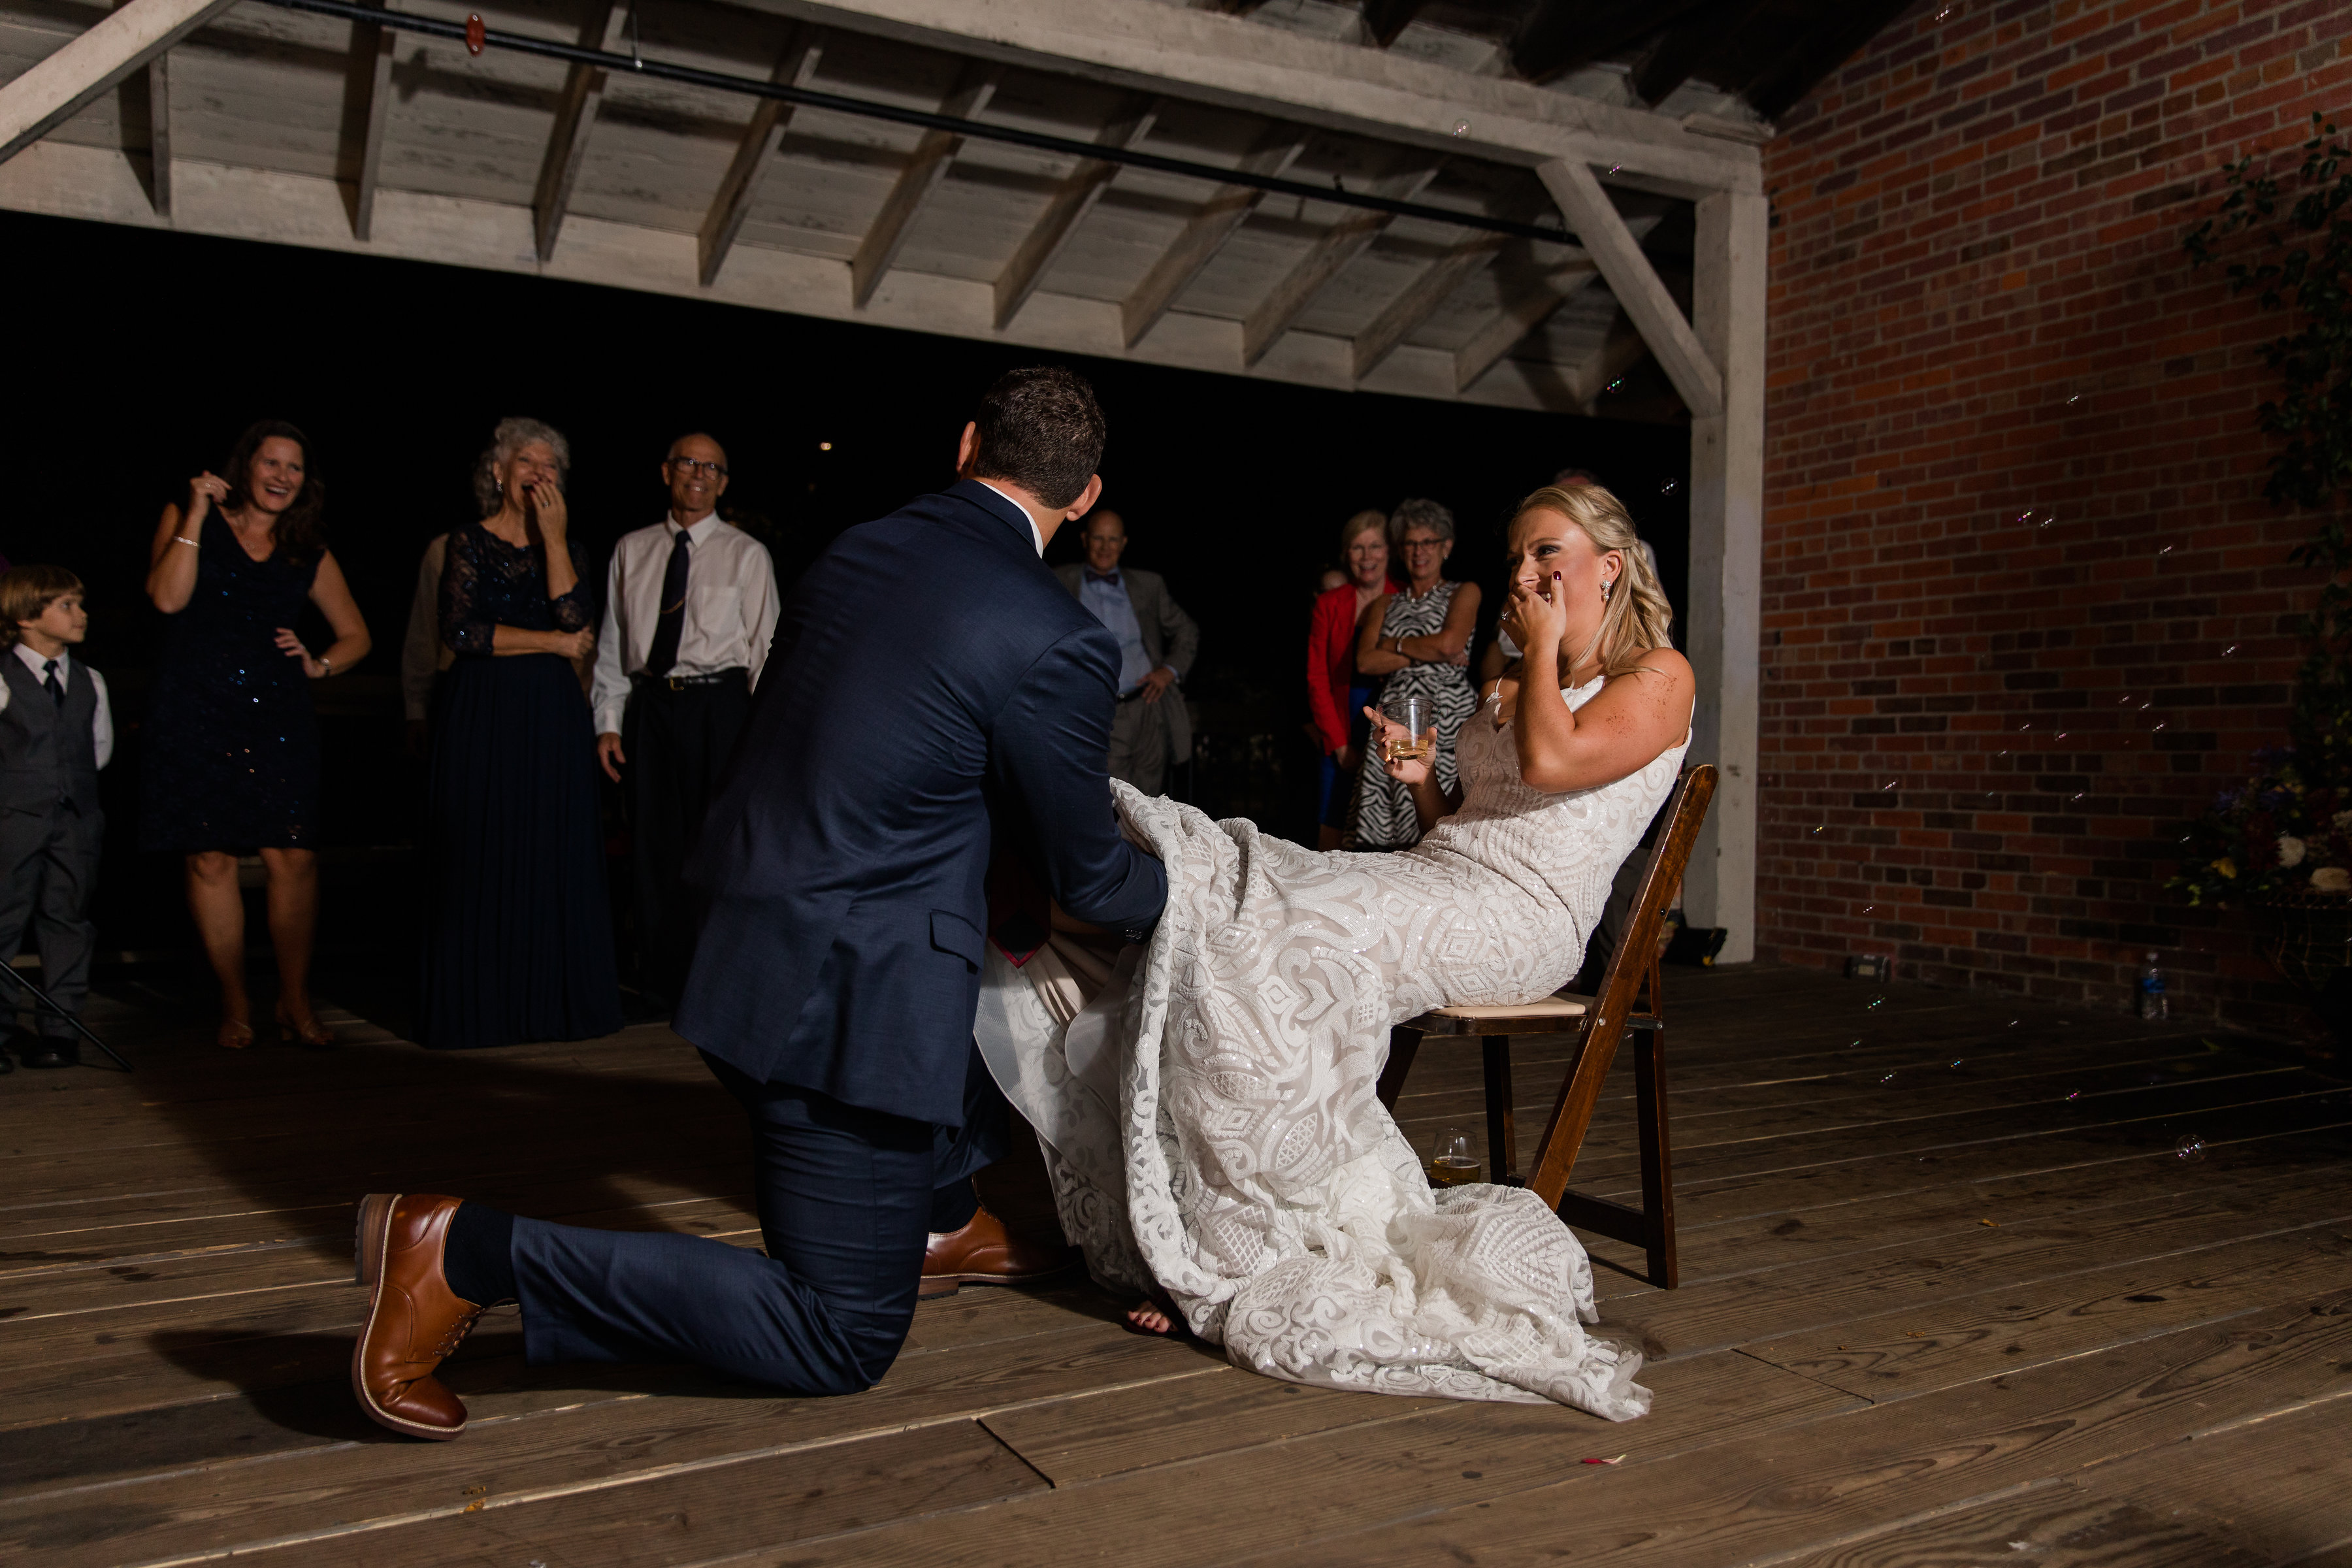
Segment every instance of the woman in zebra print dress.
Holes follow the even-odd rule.
[[[1416,694],[1426,699],[1436,730],[1435,770],[1441,788],[1455,787],[1455,738],[1464,721],[1476,710],[1476,698],[1465,673],[1467,649],[1475,624],[1481,591],[1475,584],[1443,580],[1440,568],[1453,548],[1454,527],[1449,510],[1430,500],[1408,500],[1398,506],[1391,521],[1391,536],[1404,564],[1407,587],[1369,605],[1358,628],[1357,669],[1365,676],[1386,676],[1382,705]],[[1403,848],[1422,837],[1410,790],[1378,767],[1360,768],[1347,847],[1366,850]]]

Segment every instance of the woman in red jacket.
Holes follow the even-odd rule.
[[[1362,710],[1376,700],[1379,681],[1357,675],[1354,659],[1358,624],[1364,608],[1391,591],[1386,515],[1367,510],[1350,518],[1341,531],[1341,556],[1349,580],[1318,595],[1310,624],[1307,677],[1311,725],[1322,753],[1318,802],[1319,849],[1339,847],[1353,795],[1353,772],[1360,759],[1367,722]]]

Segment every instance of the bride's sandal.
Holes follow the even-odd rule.
[[[216,1045],[222,1048],[243,1049],[253,1046],[255,1035],[251,1026],[244,1020],[224,1017],[219,1023],[216,1033]]]

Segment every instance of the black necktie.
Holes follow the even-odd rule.
[[[676,661],[682,632],[690,555],[689,534],[681,528],[675,534],[664,577],[658,617],[646,663],[646,673],[656,678],[666,676]]]
[[[58,675],[58,660],[46,660],[44,686],[51,696],[55,704],[61,709],[66,700],[66,693]]]

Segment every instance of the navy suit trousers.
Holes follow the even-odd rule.
[[[795,1394],[844,1394],[870,1387],[890,1366],[912,1322],[936,1189],[967,1180],[1007,1148],[1009,1110],[974,1052],[967,1080],[965,1125],[954,1130],[847,1105],[811,1089],[757,1081],[705,1052],[705,1061],[748,1113],[754,1143],[757,1198],[766,1255],[699,1237],[585,1229],[517,1217],[511,1250],[528,1360],[692,1363]]]

